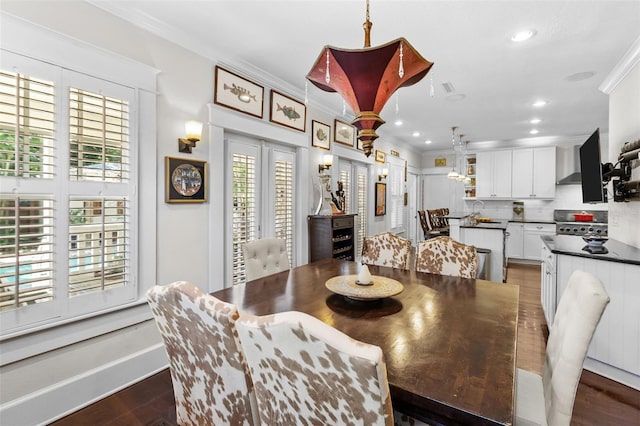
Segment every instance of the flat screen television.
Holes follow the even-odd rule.
[[[607,202],[606,191],[606,187],[603,183],[603,169],[601,161],[600,150],[599,129],[596,129],[594,133],[583,143],[579,150],[580,156],[581,176],[581,180],[583,203],[602,203]]]

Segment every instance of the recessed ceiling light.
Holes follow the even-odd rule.
[[[534,118],[529,121],[530,124],[539,124],[541,121],[542,120],[538,118]]]
[[[414,131],[412,134],[413,137],[418,137],[420,136],[420,132],[418,131]]]
[[[456,95],[451,95],[446,97],[445,99],[451,101],[458,101],[462,100],[466,98],[466,95],[464,94],[454,94]]]
[[[425,140],[425,144],[430,144],[433,142],[430,140]]]
[[[539,132],[539,130],[535,129],[531,129],[529,133],[533,135],[538,134]]]
[[[514,42],[520,42],[525,41],[530,39],[536,35],[536,30],[531,29],[527,29],[527,30],[518,31],[518,32],[512,35],[511,40]]]
[[[539,101],[535,101],[532,105],[535,107],[542,107],[546,105],[547,105],[548,102],[544,100],[537,100]]]
[[[399,119],[397,120],[393,123],[397,126],[401,126],[403,125],[403,121]]]

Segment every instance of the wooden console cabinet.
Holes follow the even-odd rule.
[[[308,223],[309,241],[309,262],[327,258],[331,258],[350,260],[355,260],[355,214],[346,214],[344,215],[310,215],[307,219]]]

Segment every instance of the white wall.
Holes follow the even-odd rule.
[[[635,42],[628,53],[618,66],[618,69],[626,64],[635,63],[617,82],[609,94],[609,161],[615,164],[621,148],[628,141],[634,141],[640,139],[640,37]],[[640,199],[636,198],[629,202],[617,202],[609,201],[609,237],[640,248]],[[632,180],[640,180],[640,161],[636,160],[634,169],[632,173]]]

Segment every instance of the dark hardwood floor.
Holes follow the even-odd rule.
[[[170,376],[167,369],[134,385],[66,417],[52,424],[57,426],[80,425],[130,425],[163,426],[176,425],[175,407]],[[622,426],[629,425],[640,426],[640,392],[590,372],[583,371],[574,406],[572,425]],[[517,367],[540,373],[544,362],[545,344],[548,332],[540,303],[540,268],[536,266],[514,264],[509,266],[507,282],[520,285],[520,303],[518,336]]]

